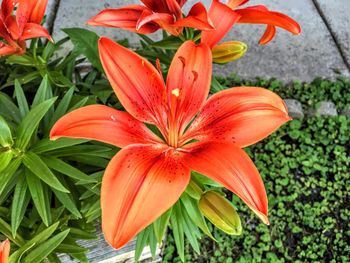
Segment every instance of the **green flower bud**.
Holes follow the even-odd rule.
[[[213,59],[213,63],[224,64],[231,62],[240,58],[245,54],[247,50],[247,46],[245,43],[237,41],[230,41],[220,44],[216,45],[212,50]]]
[[[236,210],[232,204],[224,197],[217,192],[213,191],[210,191],[203,194],[199,202],[199,206],[200,210],[205,217],[218,228],[228,234],[233,235],[240,235],[242,232],[242,228],[240,218]]]

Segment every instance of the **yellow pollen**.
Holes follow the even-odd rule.
[[[180,93],[180,90],[177,88],[172,90],[172,95],[173,95],[177,97],[179,97]]]

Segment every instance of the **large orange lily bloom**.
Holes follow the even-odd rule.
[[[205,44],[196,45],[191,41],[185,42],[176,53],[169,70],[168,76],[165,84],[161,74],[145,59],[107,38],[101,38],[99,42],[100,57],[107,76],[117,96],[127,112],[122,112],[106,106],[98,105],[87,106],[76,110],[62,117],[51,130],[51,140],[61,137],[82,138],[91,139],[109,143],[122,148],[110,162],[103,177],[101,193],[102,227],[106,239],[114,248],[120,248],[144,228],[155,220],[176,202],[189,183],[191,170],[196,171],[218,182],[241,198],[267,225],[268,204],[264,185],[258,171],[249,157],[241,148],[252,144],[266,137],[290,119],[285,105],[281,98],[272,92],[262,88],[248,87],[231,88],[213,95],[207,100],[211,82],[212,66],[211,49]],[[143,122],[157,127],[162,136],[156,136]]]
[[[47,38],[51,41],[53,41],[48,31],[42,26],[40,24],[44,16],[48,0],[3,0],[0,9],[0,56],[15,54],[21,55],[25,53],[26,47],[25,41],[29,39],[43,37]]]
[[[202,32],[202,42],[207,44],[211,47],[214,47],[230,30],[236,23],[261,24],[266,24],[267,26],[266,30],[259,42],[261,44],[266,44],[272,40],[276,33],[276,27],[280,27],[296,35],[301,34],[301,29],[299,24],[291,18],[281,13],[268,10],[265,6],[261,5],[236,9],[250,0],[228,0],[227,4],[221,3],[220,0],[213,0],[212,4],[208,13],[211,20],[215,28],[212,30]]]
[[[145,5],[131,5],[115,9],[105,9],[88,21],[87,24],[94,26],[100,26],[121,28],[142,34],[147,34],[152,33],[161,28],[176,36],[180,35],[184,27],[189,27],[204,30],[213,29],[212,25],[208,18],[206,10],[203,4],[199,2],[192,7],[187,17],[183,18],[182,9],[183,6],[188,0],[141,0]]]
[[[8,261],[8,259],[10,251],[10,244],[9,240],[6,240],[1,243],[0,244],[0,263],[7,263]]]

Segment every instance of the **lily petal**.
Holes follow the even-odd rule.
[[[185,1],[169,0],[141,0],[149,9],[156,13],[166,13],[172,15],[174,15],[176,18],[180,18],[182,15],[181,8],[184,3],[183,2]]]
[[[148,10],[144,10],[138,21],[136,25],[137,32],[139,32],[144,27],[148,25],[149,24],[156,24],[161,28],[173,35],[177,36],[181,33],[181,29],[179,30],[178,28],[174,27],[174,23],[175,19],[173,15],[165,13],[153,13],[152,11]]]
[[[202,32],[201,41],[202,43],[206,43],[208,45],[212,48],[229,32],[235,23],[239,20],[240,16],[235,11],[225,4],[222,3],[217,0],[214,0],[209,10],[209,16],[215,28],[216,29]]]
[[[264,34],[261,38],[259,42],[260,45],[264,45],[270,42],[274,37],[276,33],[276,28],[275,26],[267,25],[267,26],[266,30]]]
[[[17,48],[5,44],[0,42],[0,56],[6,56],[14,54],[18,53],[17,52]]]
[[[7,263],[8,261],[9,254],[10,252],[10,241],[8,240],[6,240],[0,243],[0,262],[3,263]]]
[[[99,42],[99,50],[101,61],[107,76],[118,98],[127,111],[137,119],[143,122],[154,124],[164,131],[166,125],[165,102],[164,98],[165,94],[165,86],[162,77],[152,64],[137,54],[107,38],[102,37]]]
[[[189,182],[190,176],[190,170],[183,165],[176,154],[166,146],[156,145],[130,145],[122,150],[112,159],[107,168],[103,178],[101,192],[102,226],[104,234],[106,239],[113,247],[118,249],[124,245],[143,229],[155,220],[175,203],[185,189]]]
[[[264,24],[276,26],[280,27],[290,32],[295,35],[299,35],[301,32],[301,28],[299,24],[294,20],[288,16],[278,12],[273,11],[269,11],[266,7],[260,6],[247,7],[249,8],[239,9],[235,10],[236,13],[240,15],[238,23],[259,24]]]
[[[193,41],[186,41],[178,50],[170,66],[167,81],[167,90],[169,105],[174,120],[177,120],[179,131],[182,132],[197,113],[204,103],[208,95],[211,83],[212,65],[212,56],[211,51],[206,44],[201,44],[197,46]]]
[[[48,1],[49,0],[35,0],[37,1],[32,1],[34,2],[28,22],[39,24],[41,23],[44,17]]]
[[[234,9],[239,6],[243,5],[248,2],[250,1],[248,0],[229,0],[227,4],[230,8]]]
[[[158,25],[154,23],[149,23],[138,30],[136,28],[137,23],[142,14],[145,10],[149,10],[148,8],[138,5],[130,5],[121,8],[115,9],[106,9],[102,11],[98,14],[90,19],[87,23],[88,25],[97,26],[101,26],[121,28],[134,32],[142,34],[147,34],[155,32],[159,29]]]
[[[214,27],[211,21],[208,16],[207,11],[205,7],[202,3],[199,2],[192,7],[187,17],[180,19],[179,20],[175,22],[174,26],[179,27],[186,27],[195,28],[201,30],[210,30],[214,29]]]
[[[11,15],[15,7],[19,0],[3,0],[1,5],[0,14],[0,19],[4,20],[8,17],[7,16]]]
[[[145,144],[150,143],[161,142],[161,140],[150,131],[145,125],[134,118],[126,112],[119,111],[109,107],[101,105],[92,105],[80,108],[67,114],[57,121],[51,130],[50,137],[53,140],[61,137],[80,138],[100,141],[120,147],[124,147],[131,144],[141,143]]]
[[[183,158],[185,164],[193,170],[202,174],[214,180],[219,183],[242,199],[258,216],[265,224],[270,224],[267,217],[268,213],[268,203],[265,188],[262,180],[254,164],[247,154],[241,149],[230,143],[201,142],[199,143],[190,144],[186,147],[188,152],[184,153]]]
[[[48,39],[52,42],[53,42],[53,40],[47,29],[40,25],[41,24],[31,23],[27,23],[24,28],[23,32],[19,40],[23,41],[28,39],[44,37]]]
[[[203,107],[201,111],[196,118],[186,133],[182,140],[188,140],[192,139],[218,141],[234,142],[239,147],[245,147],[253,144],[263,139],[272,133],[290,119],[287,109],[282,99],[274,93],[266,89],[253,87],[238,87],[222,91],[212,96]]]

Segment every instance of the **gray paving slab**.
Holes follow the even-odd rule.
[[[267,78],[274,77],[287,81],[294,80],[310,81],[318,76],[332,78],[336,77],[339,72],[347,76],[350,74],[335,44],[331,35],[319,14],[312,0],[298,0],[290,1],[268,0],[252,0],[249,5],[264,4],[272,10],[277,10],[285,13],[291,16],[301,24],[303,31],[300,36],[294,36],[283,30],[279,30],[275,39],[269,44],[265,46],[258,45],[258,41],[264,30],[265,26],[255,25],[236,25],[226,39],[229,40],[233,39],[246,42],[250,47],[247,55],[240,60],[229,64],[224,67],[215,67],[215,73],[228,76],[234,72],[243,78],[254,78],[259,76]],[[138,37],[134,34],[120,29],[89,27],[84,24],[90,17],[107,7],[116,7],[139,2],[138,0],[127,1],[115,0],[106,0],[102,1],[90,0],[77,0],[73,1],[65,0],[61,0],[54,25],[54,37],[58,39],[65,35],[59,29],[70,27],[82,27],[89,28],[95,31],[100,35],[104,35],[116,39],[121,39],[128,38],[131,44],[138,44]],[[209,7],[211,0],[205,0],[204,3]],[[188,6],[197,1],[190,0]]]
[[[340,48],[344,55],[345,60],[350,68],[350,12],[349,14],[350,6],[350,0],[339,0],[335,1],[325,0],[314,0],[319,9],[327,23]]]

